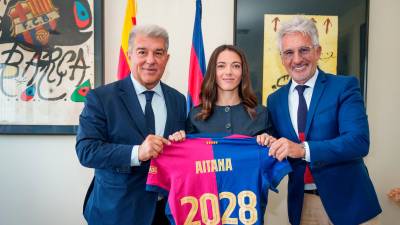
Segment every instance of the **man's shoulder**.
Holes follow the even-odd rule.
[[[98,92],[96,93],[101,93],[113,91],[118,88],[121,82],[123,82],[123,80],[117,80],[119,81],[115,81],[111,83],[105,84],[102,85],[93,89],[93,91]]]
[[[322,75],[326,79],[331,82],[335,82],[342,83],[358,81],[358,79],[357,77],[353,75],[349,75],[337,74],[338,75],[323,72]]]
[[[88,95],[94,95],[98,96],[100,98],[108,98],[108,97],[112,98],[119,88],[118,87],[120,82],[123,82],[120,80],[108,84],[104,84],[91,90],[90,91]],[[87,96],[89,97],[91,96]]]
[[[325,74],[325,78],[329,86],[334,88],[336,90],[340,90],[347,89],[351,87],[359,87],[359,83],[358,78],[352,75],[341,75]]]
[[[269,100],[267,101],[271,101],[271,100],[279,98],[280,96],[286,93],[287,94],[286,88],[287,89],[289,87],[290,83],[289,81],[289,83],[276,90],[270,94],[269,94],[267,99]]]

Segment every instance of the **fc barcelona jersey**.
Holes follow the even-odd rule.
[[[268,198],[268,189],[275,191],[277,186],[283,177],[292,170],[287,160],[280,162],[273,158],[268,156],[268,148],[258,145],[255,138],[188,138],[183,142],[165,146],[162,154],[157,158],[151,161],[146,187],[147,191],[155,191],[161,193],[168,198],[166,213],[171,223],[176,225],[199,224],[263,224],[263,218]]]

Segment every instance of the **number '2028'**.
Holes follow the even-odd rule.
[[[258,216],[256,208],[257,200],[256,195],[251,191],[242,191],[236,196],[231,192],[223,192],[219,193],[219,200],[228,199],[228,205],[225,210],[221,218],[220,214],[218,197],[214,194],[210,193],[205,193],[198,199],[193,196],[189,196],[183,197],[180,201],[181,205],[190,204],[191,206],[190,210],[184,223],[184,225],[199,225],[204,224],[211,225],[215,225],[221,222],[224,224],[238,224],[239,220],[242,224],[249,225],[257,223]],[[235,218],[231,217],[233,212],[238,204],[239,206],[239,218]],[[199,209],[199,204],[200,206],[201,219],[202,223],[198,220],[194,221],[194,218],[197,213]],[[210,207],[213,215],[209,215],[209,211],[207,209],[207,200],[210,204]],[[246,216],[246,212],[248,212],[248,216]]]

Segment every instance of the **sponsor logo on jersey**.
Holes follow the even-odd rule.
[[[150,166],[149,171],[148,173],[151,174],[157,174],[157,167],[155,166]]]

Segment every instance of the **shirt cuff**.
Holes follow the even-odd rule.
[[[131,156],[131,166],[140,166],[141,164],[138,157],[139,157],[138,154],[139,145],[134,145],[132,149]]]
[[[305,161],[310,162],[311,162],[310,155],[310,149],[308,143],[309,142],[304,142],[305,156]]]

